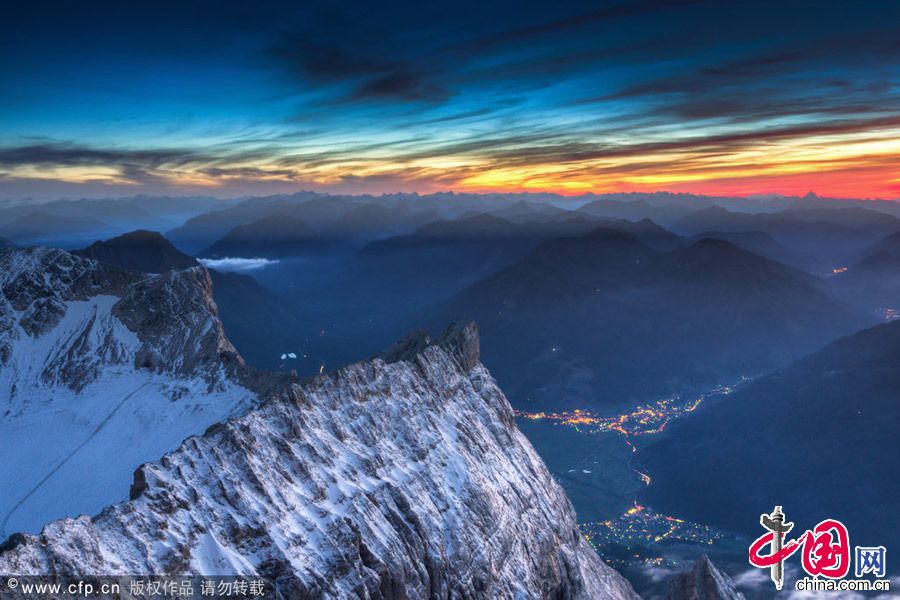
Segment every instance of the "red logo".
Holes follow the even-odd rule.
[[[783,562],[802,548],[802,566],[809,575],[836,579],[845,577],[850,570],[850,548],[847,528],[840,521],[833,519],[824,520],[794,540],[786,541],[785,536],[793,527],[793,523],[786,523],[780,506],[776,506],[772,514],[761,516],[760,523],[769,531],[755,540],[749,550],[749,561],[753,566],[771,569],[772,577],[777,589],[781,589],[783,582]],[[761,554],[766,547],[770,548],[768,554]]]

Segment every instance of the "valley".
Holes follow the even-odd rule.
[[[900,1],[526,0],[522,2],[144,1],[90,0],[83,2],[7,2],[0,27],[0,600],[255,596],[276,600],[898,600],[900,593],[900,241]]]
[[[39,452],[26,474],[9,471],[28,485],[4,499],[4,529],[36,528],[49,517],[71,514],[73,503],[57,493],[98,460],[102,447],[133,445],[96,479],[106,483],[80,501],[84,511],[132,496],[126,472],[157,450],[170,449],[208,424],[255,410],[260,380],[311,382],[359,362],[415,355],[446,323],[474,318],[479,326],[480,360],[512,404],[510,416],[574,507],[579,537],[648,599],[664,596],[669,580],[703,554],[729,573],[745,574],[748,537],[754,532],[754,503],[731,515],[743,475],[753,469],[740,461],[756,450],[735,444],[708,445],[751,422],[746,406],[762,393],[790,405],[789,388],[805,406],[812,402],[806,378],[820,371],[850,390],[871,366],[882,378],[878,406],[890,420],[891,353],[878,357],[873,348],[890,348],[895,331],[881,329],[895,314],[882,306],[893,293],[884,285],[873,295],[851,293],[854,284],[873,290],[872,280],[894,263],[883,259],[872,275],[852,260],[863,240],[872,239],[876,257],[891,251],[893,239],[880,240],[885,227],[854,231],[854,243],[834,259],[852,266],[819,277],[786,238],[791,227],[846,235],[845,229],[822,224],[829,214],[752,215],[700,208],[668,224],[687,233],[679,235],[638,214],[636,222],[609,218],[595,202],[588,211],[536,208],[521,201],[490,211],[470,209],[446,215],[420,208],[362,209],[347,201],[329,213],[328,204],[304,200],[232,206],[194,218],[169,236],[200,249],[194,257],[157,232],[135,231],[54,257],[78,265],[70,287],[50,288],[61,297],[40,310],[17,297],[36,299],[30,272],[5,287],[17,329],[11,341],[13,399],[5,427],[21,452],[29,451],[28,432],[38,422],[57,428],[53,415],[78,417],[78,426],[58,435],[57,454]],[[227,350],[222,368],[209,354],[198,375],[187,369],[174,380],[145,379],[141,388],[132,369],[158,369],[177,330],[156,332],[161,314],[143,315],[154,351],[149,354],[116,320],[133,321],[116,300],[128,286],[182,318],[178,304],[191,305],[198,330],[224,337],[204,343]],[[102,406],[70,408],[81,396],[72,369],[102,372],[102,384],[115,393]],[[59,373],[57,399],[68,406],[62,412],[32,401],[47,390],[23,387],[14,373]],[[42,347],[62,347],[74,363],[30,365],[29,331],[48,333]],[[118,287],[81,308],[83,282],[108,279]],[[756,578],[736,582],[748,599],[768,597]],[[804,365],[830,344],[838,344],[812,373]],[[223,382],[204,391],[201,378],[224,369]],[[138,427],[169,430],[135,444]],[[856,344],[845,341],[872,326],[875,332]],[[98,349],[108,366],[80,357]],[[797,381],[784,388],[779,379],[795,371]],[[815,511],[815,503],[801,494],[795,502]],[[693,214],[696,228],[715,227],[697,235],[687,226]],[[656,213],[656,206],[635,204],[634,210]],[[835,368],[858,363],[858,375]],[[195,353],[188,338],[178,346]],[[57,325],[54,310],[67,313]]]
[[[730,395],[753,380],[744,376],[730,385],[720,385],[706,392],[685,397],[675,396],[640,405],[621,414],[606,414],[580,409],[555,413],[516,411],[519,426],[541,455],[574,504],[582,533],[599,554],[618,569],[633,574],[633,581],[646,583],[648,590],[653,590],[651,583],[641,572],[649,568],[676,568],[688,557],[701,551],[729,564],[742,554],[745,539],[738,534],[704,523],[664,514],[645,504],[641,495],[646,487],[654,485],[652,475],[642,463],[641,450],[663,433],[672,422],[679,419],[690,419],[694,413],[716,403],[727,402]]]

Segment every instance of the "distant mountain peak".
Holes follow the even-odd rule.
[[[612,227],[608,225],[602,225],[591,230],[588,234],[584,236],[585,240],[593,241],[600,240],[619,240],[638,241],[638,237],[630,231]]]
[[[457,219],[450,220],[442,219],[422,226],[411,234],[415,236],[468,236],[511,231],[515,228],[515,224],[509,220],[489,213],[476,213],[478,214],[465,215]]]
[[[720,238],[712,237],[703,237],[687,247],[700,251],[738,252],[739,253],[752,254],[729,241]]]
[[[734,214],[735,211],[730,210],[727,208],[718,204],[713,204],[713,205],[703,208],[697,210],[692,214],[715,215],[727,215]]]
[[[713,565],[706,554],[696,561],[691,569],[675,577],[670,583],[666,600],[744,600],[744,595],[735,589],[732,580]]]
[[[179,251],[171,242],[158,232],[146,230],[136,230],[110,239],[96,242],[87,247],[73,252],[73,254],[89,258],[128,270],[149,273],[161,273],[171,270],[180,270],[200,265],[195,259]]]

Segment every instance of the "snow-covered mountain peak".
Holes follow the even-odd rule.
[[[201,267],[158,275],[129,272],[57,249],[29,248],[0,251],[0,438],[0,533],[36,528],[52,518],[96,510],[109,503],[127,497],[127,482],[134,467],[176,446],[183,439],[257,402],[257,394],[246,387],[246,366],[226,338],[213,301],[209,273]],[[87,486],[78,480],[86,473],[94,473],[97,481]]]
[[[478,332],[473,324],[457,324],[436,341],[415,335],[384,355],[290,387],[258,407],[189,439],[160,460],[143,465],[135,474],[130,500],[110,507],[94,518],[83,517],[49,523],[39,535],[16,536],[0,555],[0,572],[24,574],[50,571],[78,574],[154,573],[159,574],[208,573],[258,575],[275,581],[281,598],[429,598],[433,597],[508,598],[637,598],[628,583],[599,559],[579,532],[570,502],[515,424],[512,408],[485,368],[478,361]]]
[[[243,367],[243,362],[226,337],[217,316],[209,273],[202,266],[156,275],[129,272],[60,250],[39,248],[0,251],[0,363],[22,376],[10,378],[10,385],[19,388],[25,375],[40,373],[38,380],[49,385],[65,385],[78,392],[96,379],[105,365],[121,365],[131,361],[135,368],[170,373],[179,377],[202,375],[212,386],[221,385],[224,367],[234,370]],[[19,359],[32,363],[23,371],[24,364],[9,365],[15,345],[29,346]]]

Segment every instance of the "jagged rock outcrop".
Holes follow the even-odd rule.
[[[127,498],[128,480],[135,467],[175,447],[182,440],[259,402],[253,384],[256,379],[225,336],[212,298],[210,274],[202,267],[153,275],[126,271],[60,250],[41,248],[0,250],[0,440],[0,537],[19,530],[35,531],[50,519],[99,510],[109,503]]]
[[[736,590],[731,579],[715,567],[706,555],[703,555],[693,566],[690,570],[675,577],[669,584],[667,600],[744,600],[744,595]]]
[[[477,330],[473,324],[456,324],[436,343],[418,335],[385,355],[285,389],[255,409],[190,438],[159,461],[143,465],[135,475],[131,500],[108,507],[100,515],[50,522],[38,535],[17,536],[0,554],[0,572],[20,575],[51,572],[82,575],[141,573],[168,574],[205,573],[259,575],[275,581],[280,598],[582,598],[637,599],[628,582],[601,561],[579,533],[571,504],[514,422],[513,410],[479,359]]]
[[[0,331],[0,347],[4,366],[10,367],[8,386],[19,388],[37,379],[44,383],[65,385],[79,392],[96,379],[105,366],[123,365],[131,361],[134,367],[177,375],[202,374],[212,386],[220,383],[224,375],[237,376],[244,363],[225,336],[213,298],[209,273],[201,267],[157,275],[129,272],[60,250],[36,247],[20,250],[0,251]],[[21,352],[19,365],[9,363],[16,345],[26,347],[31,340],[44,342],[50,352],[44,355],[41,348],[28,348],[29,352]],[[30,367],[40,367],[40,377],[34,378],[20,368],[25,363]],[[66,332],[57,329],[66,315],[72,322]],[[112,331],[123,324],[128,331]],[[123,346],[133,344],[131,353]]]

